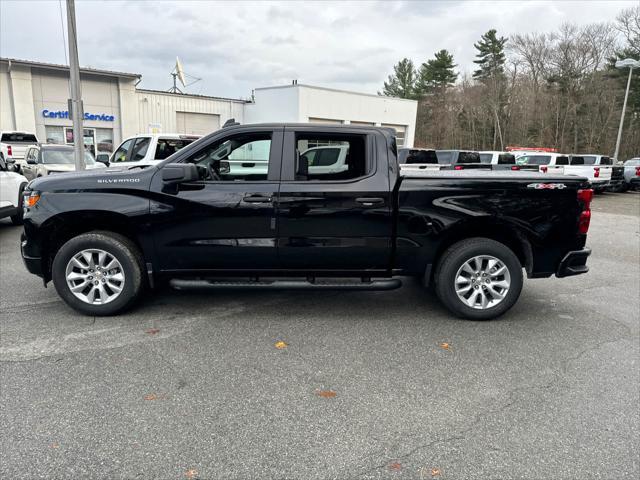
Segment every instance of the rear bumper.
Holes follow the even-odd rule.
[[[576,275],[587,273],[590,270],[586,264],[587,260],[591,253],[591,249],[585,247],[584,249],[575,251],[568,252],[560,263],[556,272],[556,276],[559,278]]]

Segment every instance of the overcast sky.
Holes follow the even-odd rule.
[[[444,47],[452,52],[460,70],[471,71],[475,50],[472,45],[488,29],[495,28],[504,36],[519,32],[554,30],[564,22],[587,23],[613,20],[620,9],[637,5],[638,0],[574,1],[434,1],[324,3],[302,2],[114,2],[76,0],[80,65],[143,74],[142,87],[165,90],[171,86],[170,73],[179,55],[186,73],[203,79],[186,90],[192,93],[247,98],[253,88],[290,83],[293,78],[302,83],[376,93],[398,60],[408,56],[418,65]],[[59,1],[0,0],[0,56],[66,64]]]

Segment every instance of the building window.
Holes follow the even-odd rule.
[[[386,124],[381,124],[382,127],[394,128],[396,131],[396,143],[399,148],[405,146],[406,131],[407,127],[406,125]]]
[[[59,126],[50,126],[46,125],[45,128],[45,134],[46,138],[44,142],[54,144],[65,144],[64,138],[64,134],[63,127]]]
[[[350,121],[351,126],[352,125],[361,126],[375,126],[375,124],[374,122],[356,121]]]
[[[109,153],[113,152],[114,148],[113,143],[113,129],[99,128],[95,129],[97,148],[98,152],[104,152]]]

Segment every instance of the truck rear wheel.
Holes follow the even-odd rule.
[[[117,314],[130,307],[138,297],[143,287],[143,259],[139,250],[132,241],[121,235],[110,232],[92,232],[77,236],[66,242],[58,251],[52,264],[52,277],[54,285],[59,295],[69,306],[84,314],[100,316]]]
[[[471,320],[488,320],[503,314],[513,306],[519,297],[523,283],[522,267],[519,260],[512,250],[502,243],[486,238],[471,238],[457,243],[448,248],[442,256],[435,273],[436,293],[445,306],[456,315]]]

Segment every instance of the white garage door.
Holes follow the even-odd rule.
[[[215,114],[208,114],[185,112],[176,112],[177,128],[177,133],[187,134],[206,135],[220,128],[220,116]]]

